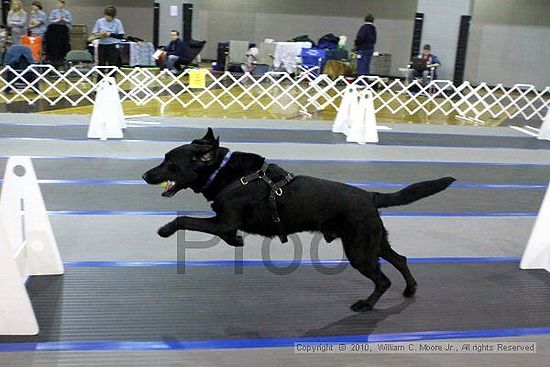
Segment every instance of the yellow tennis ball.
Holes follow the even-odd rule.
[[[160,185],[162,189],[162,190],[166,190],[167,186],[168,186],[168,182],[166,181],[160,184]]]

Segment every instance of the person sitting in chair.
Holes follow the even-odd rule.
[[[416,59],[412,60],[410,64],[410,68],[407,79],[409,83],[418,78],[422,78],[422,85],[427,85],[431,76],[432,80],[437,78],[437,69],[441,64],[437,56],[431,53],[431,47],[429,44],[425,44],[423,48],[422,52]]]
[[[253,73],[256,67],[257,57],[259,52],[258,48],[254,47],[248,50],[245,56],[245,61],[242,65],[241,63],[241,68],[243,72]]]
[[[176,30],[172,30],[170,34],[171,40],[169,44],[166,48],[165,61],[165,65],[171,72],[176,73],[184,62],[188,57],[188,50],[186,44],[180,38],[180,33]]]

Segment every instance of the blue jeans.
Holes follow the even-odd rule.
[[[165,66],[171,71],[177,71],[178,69],[175,65],[176,63],[179,59],[179,57],[175,55],[168,55],[165,61]]]
[[[418,71],[420,70],[410,69],[409,71],[408,78],[407,78],[409,83],[413,82],[416,79],[421,78],[422,82],[421,86],[422,85],[425,86],[429,83],[430,71],[431,70]]]
[[[374,50],[374,48],[368,48],[370,49],[363,50],[359,50],[357,51],[358,55],[357,62],[357,74],[358,76],[365,75],[370,75],[370,64],[371,60]]]

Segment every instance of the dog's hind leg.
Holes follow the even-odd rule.
[[[411,297],[415,294],[417,286],[417,282],[412,275],[408,266],[406,257],[399,254],[394,250],[392,249],[387,236],[387,232],[385,230],[383,236],[381,243],[380,253],[380,257],[387,261],[397,269],[401,273],[404,278],[406,282],[406,287],[402,294],[406,297]]]
[[[358,235],[351,244],[348,239],[343,239],[344,243],[344,249],[351,265],[363,275],[373,281],[375,285],[375,289],[368,298],[359,300],[351,306],[351,310],[357,312],[364,312],[372,309],[379,299],[387,290],[391,286],[391,282],[387,276],[381,271],[378,256],[381,237],[381,232],[380,228],[371,228],[372,232],[365,236]]]
[[[375,284],[375,289],[371,295],[366,299],[362,299],[357,301],[350,307],[352,311],[359,312],[364,312],[372,309],[379,299],[387,290],[391,286],[391,282],[384,273],[380,269],[379,265],[375,268],[371,268],[367,266],[363,266],[358,268],[358,269],[363,275],[372,280]]]

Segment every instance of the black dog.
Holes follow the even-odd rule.
[[[352,311],[369,311],[392,283],[380,269],[379,258],[383,258],[398,269],[407,282],[403,295],[409,298],[415,294],[417,284],[409,270],[406,259],[391,248],[378,209],[391,206],[408,204],[441,191],[448,187],[455,179],[451,177],[417,183],[391,194],[371,192],[340,183],[307,176],[293,176],[275,164],[264,165],[264,157],[250,153],[238,152],[230,153],[228,149],[220,146],[210,127],[207,134],[201,139],[174,149],[167,153],[163,162],[143,175],[143,179],[149,184],[168,183],[161,196],[172,197],[180,190],[190,188],[197,193],[202,193],[211,203],[216,216],[208,218],[179,217],[160,228],[158,234],[165,238],[180,230],[200,231],[218,236],[231,246],[243,246],[242,238],[236,234],[238,230],[270,237],[279,235],[284,242],[286,234],[307,231],[320,231],[328,242],[341,237],[345,253],[352,266],[375,283],[375,290],[369,297],[358,301],[351,306]]]

